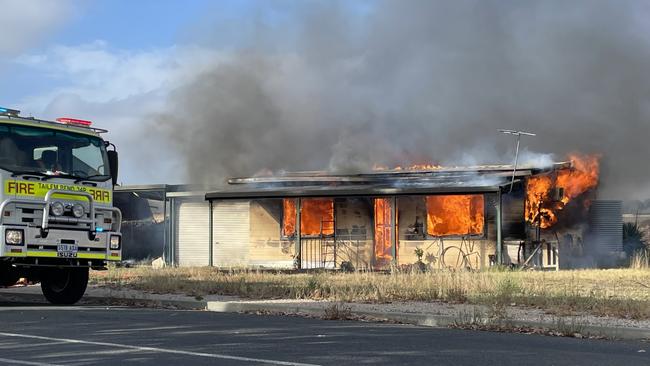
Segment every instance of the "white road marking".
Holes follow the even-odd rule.
[[[220,359],[225,359],[239,361],[271,364],[275,365],[294,366],[320,366],[315,364],[300,363],[266,359],[262,359],[227,355],[211,353],[195,352],[152,347],[145,347],[106,342],[87,341],[74,339],[59,338],[31,335],[11,333],[0,332],[0,336],[34,339],[53,341],[58,341],[73,344],[83,344],[110,347],[115,347],[146,352],[154,352],[184,355]],[[38,365],[49,366],[49,364],[25,363],[27,365]]]
[[[4,358],[0,358],[0,362],[6,363],[9,364],[26,365],[35,366],[63,366],[63,365],[47,363],[36,362],[26,361],[17,360]]]
[[[191,328],[191,326],[161,326],[159,327],[137,328],[132,328],[110,329],[97,332],[98,333],[106,334],[115,333],[133,332],[140,331],[150,331],[171,330]]]
[[[119,350],[114,350],[98,351],[94,351],[93,354],[96,355],[100,354],[105,355],[115,355],[129,353],[139,352],[138,350],[132,349],[121,349]]]
[[[5,349],[9,349],[30,348],[34,348],[42,346],[56,345],[61,344],[65,344],[65,342],[57,341],[59,342],[48,342],[40,343],[18,344],[8,344],[0,343],[0,350]]]

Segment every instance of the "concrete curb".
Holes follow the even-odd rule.
[[[320,317],[324,316],[324,309],[303,306],[296,304],[288,304],[258,303],[223,301],[207,301],[207,310],[215,312],[267,312],[271,313],[304,315]],[[415,313],[385,312],[350,310],[349,315],[353,318],[357,317],[380,321],[390,321],[400,323],[431,327],[444,328],[452,326],[458,322],[459,318],[449,316]],[[599,326],[585,325],[580,327],[581,335],[586,336],[600,336],[612,339],[633,340],[650,339],[650,329],[638,328],[618,328]],[[553,331],[558,325],[551,322],[541,322],[519,321],[508,321],[508,326],[523,328],[548,329]]]
[[[142,297],[122,296],[117,293],[104,296],[84,296],[80,302],[81,305],[139,306],[147,307],[170,308],[180,310],[205,310],[214,312],[229,313],[263,312],[274,314],[288,314],[321,317],[325,316],[325,309],[293,303],[272,303],[237,301],[215,301],[159,299]],[[375,321],[389,321],[399,323],[430,327],[445,328],[454,325],[459,321],[459,317],[432,314],[351,310],[346,310],[346,314],[353,318],[369,319]],[[589,325],[580,326],[580,333],[585,336],[601,336],[612,339],[633,340],[650,339],[650,329],[623,327],[619,328]],[[16,301],[42,303],[47,302],[42,294],[30,293],[12,293],[0,291],[0,298]],[[513,327],[556,330],[557,324],[550,322],[520,321],[514,320],[507,323]]]
[[[147,307],[170,308],[181,310],[206,310],[207,306],[207,301],[191,300],[179,300],[163,299],[141,298],[122,296],[94,296],[84,296],[79,303],[81,305],[100,305],[123,306],[142,306]],[[48,303],[42,294],[0,292],[0,298],[19,302],[40,303]]]
[[[170,308],[178,310],[207,310],[207,302],[204,301],[180,300],[146,299],[142,298],[115,298],[91,296],[92,297],[84,297],[81,301],[82,304],[90,304],[88,305],[96,304],[100,305],[127,306],[142,306],[156,308]]]
[[[320,317],[324,315],[325,310],[319,308],[307,307],[295,304],[252,303],[244,302],[212,301],[207,301],[207,310],[215,312],[265,312],[281,314],[289,314],[304,315]],[[456,319],[452,317],[444,316],[430,316],[425,314],[407,313],[364,311],[349,311],[350,317],[367,318],[380,321],[381,320],[432,327],[447,327],[453,324]]]

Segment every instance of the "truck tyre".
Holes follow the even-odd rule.
[[[50,303],[60,305],[70,305],[79,301],[84,294],[88,283],[89,268],[57,268],[55,269],[47,269],[42,272],[41,277],[41,286],[43,294]]]

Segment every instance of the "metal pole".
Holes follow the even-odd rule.
[[[174,198],[171,198],[170,201],[170,255],[171,265],[176,267],[176,256],[175,258],[176,251],[175,246],[176,248],[176,223],[177,221],[175,215],[176,215],[176,211],[175,207],[176,203]]]
[[[528,132],[523,131],[519,131],[507,129],[498,129],[499,132],[506,134],[513,135],[517,136],[516,151],[514,166],[511,184],[510,187],[510,193],[512,192],[513,188],[514,180],[516,175],[516,171],[518,162],[518,152],[519,154],[520,141],[521,135],[532,136],[536,136],[536,134]]]
[[[335,220],[333,224],[334,226],[334,233],[333,252],[333,266],[334,270],[336,268],[337,258],[337,247],[338,243],[337,239],[337,235],[336,231],[337,231],[335,226],[336,220]]]
[[[355,260],[356,265],[355,267],[356,271],[359,271],[359,248],[360,242],[359,244],[359,239],[357,239],[356,252],[356,262]]]
[[[169,246],[169,237],[168,233],[169,227],[169,223],[167,209],[167,202],[166,193],[167,192],[163,191],[163,247],[163,261],[167,266],[169,263],[169,252],[168,254]]]
[[[391,238],[391,250],[392,260],[393,264],[397,265],[397,234],[398,236],[397,227],[397,223],[396,216],[397,212],[396,205],[397,201],[395,196],[390,198],[391,210],[391,229],[392,233]]]
[[[502,196],[500,188],[497,195],[496,216],[496,244],[497,264],[500,265],[502,264],[502,252],[503,248],[502,237]]]
[[[209,199],[209,249],[209,266],[212,267],[213,265],[213,201]]]
[[[295,258],[297,258],[297,269],[301,269],[302,265],[301,240],[301,198],[297,198],[296,201],[296,221],[295,219],[296,226],[295,230],[296,234],[295,253]]]
[[[325,261],[323,255],[323,248],[325,244],[324,245],[323,226],[323,217],[321,217],[320,228],[320,247],[318,252],[319,254],[319,258],[318,262],[320,262],[323,269],[325,265]]]
[[[170,228],[169,223],[167,208],[166,194],[163,194],[163,252],[163,260],[165,265],[169,265],[169,258],[170,256],[168,252],[169,250],[169,245],[168,241]]]
[[[521,135],[519,134],[517,135],[516,152],[514,166],[512,178],[509,192],[511,193],[513,189],[514,179],[515,181],[516,172],[518,161],[518,156],[519,152],[520,142]]]

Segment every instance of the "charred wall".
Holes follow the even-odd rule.
[[[122,226],[123,259],[139,261],[163,256],[165,244],[165,232],[164,191],[146,191],[142,192],[124,191],[114,191],[114,206],[120,209],[123,215]]]
[[[513,192],[502,195],[502,235],[504,240],[526,240],[525,201],[525,195],[523,190],[513,190]]]
[[[277,267],[292,268],[295,251],[294,239],[287,238],[283,238],[281,225],[282,221],[282,199],[263,199],[259,200],[251,200],[250,209],[250,234],[249,257],[250,265],[256,266]]]

